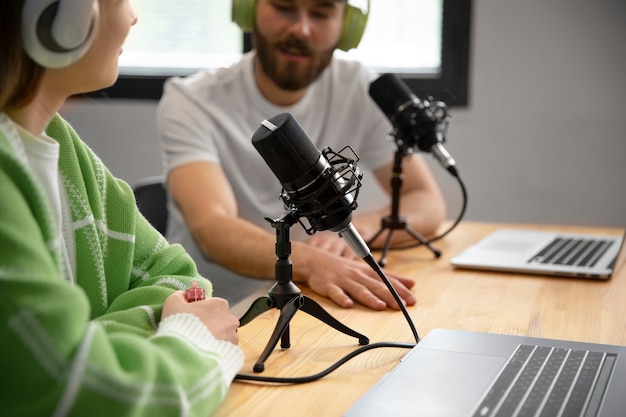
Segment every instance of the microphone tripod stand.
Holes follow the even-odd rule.
[[[392,193],[391,214],[383,218],[381,222],[381,227],[377,233],[367,242],[368,246],[384,231],[388,230],[386,239],[382,254],[378,264],[382,267],[386,265],[386,257],[391,247],[391,241],[394,230],[403,230],[410,234],[415,239],[432,251],[436,258],[440,258],[441,252],[435,248],[431,246],[429,242],[421,235],[410,227],[406,218],[399,215],[399,208],[400,190],[403,184],[402,163],[402,159],[407,153],[399,146],[394,155],[393,172],[391,180]]]
[[[240,320],[240,326],[244,326],[261,314],[274,307],[281,311],[275,328],[265,348],[258,359],[253,368],[254,372],[263,372],[265,368],[265,362],[280,339],[281,343],[281,348],[286,349],[291,346],[290,339],[289,325],[290,321],[298,310],[303,311],[345,334],[358,338],[359,345],[366,345],[370,342],[367,337],[349,328],[334,318],[316,302],[310,298],[302,295],[300,290],[292,281],[291,245],[289,235],[289,228],[298,221],[298,217],[293,210],[287,210],[278,220],[267,219],[276,230],[276,250],[277,260],[275,266],[275,283],[268,292],[268,296],[261,297],[255,300]]]

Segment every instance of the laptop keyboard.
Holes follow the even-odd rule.
[[[591,417],[597,414],[617,356],[609,353],[548,347],[522,344],[511,357],[473,415],[474,417],[499,416],[513,417],[518,416],[551,416],[580,416]]]
[[[608,240],[598,239],[563,238],[559,237],[550,242],[547,246],[532,257],[527,263],[534,263],[592,267],[611,246],[613,242]]]

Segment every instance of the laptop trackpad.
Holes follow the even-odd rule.
[[[478,405],[480,400],[506,361],[506,357],[479,355],[475,354],[424,349],[415,349],[402,361],[408,361],[397,367],[374,386],[346,413],[344,417],[385,416],[416,416],[441,417],[465,416]],[[429,366],[420,366],[427,363]]]

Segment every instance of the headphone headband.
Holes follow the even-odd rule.
[[[364,33],[370,10],[370,0],[367,0],[367,10],[365,11],[357,7],[347,4],[344,16],[341,35],[338,43],[337,48],[346,51],[357,47],[361,40]],[[245,32],[251,32],[255,24],[256,0],[232,0],[231,19]]]

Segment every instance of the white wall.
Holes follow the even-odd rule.
[[[470,86],[470,103],[467,108],[451,110],[452,118],[446,146],[455,158],[469,195],[469,204],[465,219],[471,220],[624,226],[626,218],[626,96],[626,2],[621,0],[474,0]],[[132,183],[143,177],[162,173],[155,123],[156,103],[121,100],[74,100],[61,111],[116,175]],[[456,181],[426,155],[439,179],[449,204],[449,217],[453,218],[459,210],[460,192]]]

